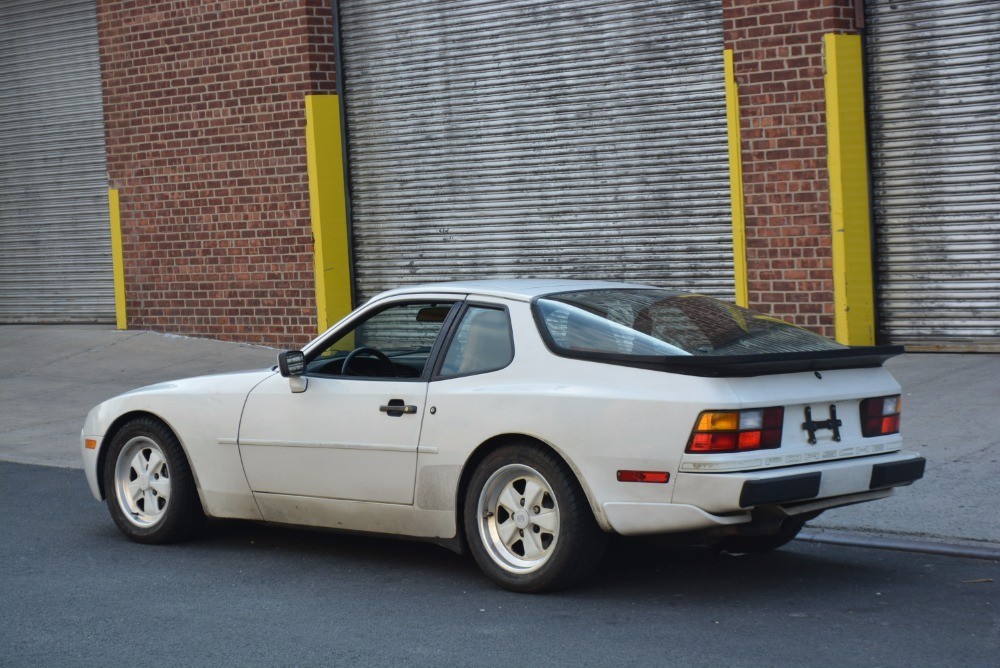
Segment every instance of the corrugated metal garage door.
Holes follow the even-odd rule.
[[[114,322],[115,315],[96,14],[95,0],[62,2],[22,1],[0,3],[0,322]]]
[[[533,0],[428,0],[408,2],[340,0],[340,17],[348,133],[355,272],[359,298],[402,283],[480,277],[602,277],[645,281],[733,299],[732,237],[725,113],[721,3],[690,0],[552,2]]]
[[[993,0],[933,0],[902,2],[868,1],[868,56],[881,333],[890,342],[958,350],[1000,350],[1000,56],[1000,2]]]

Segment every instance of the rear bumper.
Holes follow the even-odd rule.
[[[823,472],[815,472],[758,480],[748,480],[743,483],[738,506],[743,509],[763,505],[779,505],[805,501],[820,498],[823,480]],[[909,484],[923,477],[926,461],[923,457],[911,459],[874,464],[871,468],[868,490],[878,490]]]
[[[827,499],[886,489],[911,483],[923,476],[925,460],[913,453],[900,452],[889,454],[816,464],[791,468],[715,474],[678,473],[672,502],[692,505],[714,514],[732,513],[764,505],[782,505]]]
[[[606,503],[603,507],[608,522],[615,531],[627,535],[688,531],[749,522],[753,508],[764,506],[780,508],[790,515],[816,511],[890,496],[894,487],[910,484],[923,476],[926,460],[913,453],[899,452],[889,454],[789,468],[716,474],[678,473],[671,504]]]
[[[926,461],[922,456],[907,460],[880,464],[873,466],[870,489],[878,489],[910,484],[924,476]]]

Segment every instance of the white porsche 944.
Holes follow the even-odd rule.
[[[804,523],[830,508],[883,498],[923,476],[925,459],[901,450],[899,385],[882,365],[901,348],[844,346],[782,321],[707,297],[646,286],[603,282],[515,280],[436,284],[398,289],[378,295],[303,349],[281,353],[273,369],[178,380],[136,390],[108,400],[90,411],[82,432],[82,450],[89,487],[128,538],[157,544],[190,537],[208,516],[421,538],[471,553],[486,575],[503,587],[521,592],[570,587],[597,569],[608,535],[686,533],[727,551],[766,551],[794,538]]]

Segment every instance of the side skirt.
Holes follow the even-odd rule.
[[[426,510],[410,505],[391,504],[265,493],[254,493],[255,498],[265,521],[278,524],[313,527],[394,536],[400,536],[427,539],[447,545],[447,541],[457,539],[454,511]]]

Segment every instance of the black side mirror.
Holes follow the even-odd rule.
[[[305,370],[305,359],[303,351],[294,350],[289,351],[284,351],[278,354],[278,365],[280,374],[284,377],[298,377],[303,375]]]

